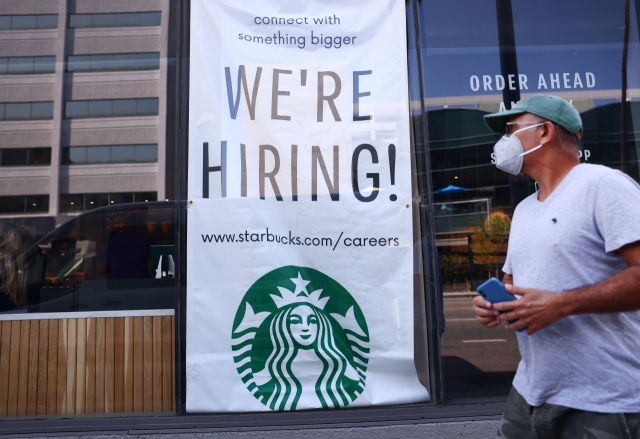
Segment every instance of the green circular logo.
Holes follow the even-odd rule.
[[[287,266],[272,271],[258,279],[246,293],[237,311],[232,327],[233,358],[241,379],[256,399],[273,410],[344,407],[356,400],[365,388],[369,349],[369,332],[363,313],[351,294],[337,282],[319,271],[307,267]]]

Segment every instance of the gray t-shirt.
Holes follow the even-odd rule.
[[[626,245],[640,240],[640,186],[623,172],[599,165],[582,164],[575,166],[544,202],[539,201],[535,192],[517,206],[513,217],[507,257],[503,271],[513,275],[514,286],[561,292],[599,283],[624,270],[628,266],[615,251]],[[623,412],[640,412],[640,311],[629,312],[574,315],[560,320],[553,325],[532,335],[517,333],[521,358],[513,385],[532,407],[548,403],[589,411],[612,413]]]

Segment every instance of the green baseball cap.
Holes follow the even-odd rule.
[[[574,107],[562,98],[556,96],[537,94],[522,100],[517,103],[512,109],[497,113],[485,115],[484,118],[486,125],[493,131],[500,133],[506,133],[506,124],[512,116],[527,113],[534,114],[557,124],[563,127],[573,134],[580,132],[582,128],[582,123],[580,115]]]

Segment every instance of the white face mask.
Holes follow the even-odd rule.
[[[509,173],[517,176],[521,170],[523,162],[523,156],[537,150],[543,146],[542,144],[539,145],[526,152],[524,152],[522,144],[518,137],[515,134],[522,131],[537,127],[543,124],[544,122],[537,123],[538,124],[523,128],[511,134],[506,134],[495,144],[494,149],[496,167]]]

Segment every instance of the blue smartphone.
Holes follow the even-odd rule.
[[[496,278],[491,278],[477,288],[478,293],[489,302],[496,303],[517,300],[515,296],[507,291],[502,283]],[[527,327],[516,330],[522,332],[526,331]],[[507,323],[513,323],[517,320],[512,320]]]

